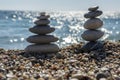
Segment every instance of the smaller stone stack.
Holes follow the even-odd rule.
[[[47,35],[50,33],[56,30],[55,29],[55,28],[50,27],[49,25],[50,21],[47,19],[51,16],[45,14],[47,13],[43,12],[42,12],[39,17],[36,18],[39,19],[34,22],[36,25],[28,30],[31,32],[36,34],[38,35],[35,35],[31,36],[26,39],[29,43],[33,43],[33,44],[26,47],[25,52],[30,53],[54,53],[58,52],[59,48],[57,45],[51,43],[51,42],[55,42],[59,39],[57,38],[52,35]]]
[[[98,18],[97,17],[101,15],[102,15],[103,12],[97,9],[99,8],[97,5],[96,7],[92,7],[88,9],[90,11],[83,16],[86,18],[90,18],[85,22],[84,27],[86,29],[88,29],[84,32],[83,33],[81,36],[84,40],[89,41],[87,44],[82,47],[82,50],[85,52],[87,52],[98,49],[103,47],[102,43],[99,41],[96,40],[100,39],[104,34],[105,33],[99,30],[98,29],[102,27],[103,23],[103,21],[102,21]]]

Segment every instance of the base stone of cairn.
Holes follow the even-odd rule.
[[[88,29],[84,32],[83,33],[81,36],[84,40],[89,41],[88,43],[84,45],[81,49],[83,52],[88,52],[99,49],[103,48],[103,46],[102,42],[98,41],[98,39],[100,39],[104,34],[105,33],[100,30],[97,30],[103,26],[103,21],[98,18],[97,17],[101,15],[102,15],[102,11],[98,10],[99,7],[97,6],[95,7],[91,7],[87,10],[90,11],[83,16],[86,18],[90,18],[85,22],[84,27],[86,29]]]
[[[36,34],[36,35],[29,36],[26,40],[28,40],[26,41],[33,44],[31,45],[30,45],[25,48],[25,52],[30,53],[55,53],[59,51],[59,47],[55,44],[51,43],[54,42],[55,42],[59,39],[58,38],[53,36],[54,35],[47,35],[50,33],[56,30],[55,29],[55,28],[50,27],[49,25],[50,21],[47,19],[51,16],[47,15],[46,14],[45,12],[42,12],[39,17],[36,18],[39,19],[34,22],[36,25],[33,27],[29,29],[29,31]]]

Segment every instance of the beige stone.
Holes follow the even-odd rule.
[[[51,22],[48,20],[38,20],[34,22],[36,25],[47,25]]]
[[[101,27],[102,27],[103,23],[103,21],[101,21],[101,20],[97,18],[92,18],[94,19],[90,19],[85,22],[84,27],[84,28],[89,29],[97,29]]]
[[[30,53],[55,53],[59,51],[59,47],[57,45],[53,44],[48,44],[38,45],[32,44],[34,45],[30,45],[26,47],[25,52]]]
[[[84,40],[89,41],[95,41],[101,38],[104,34],[105,33],[99,30],[86,30],[81,36]]]
[[[52,42],[55,42],[59,39],[51,35],[33,35],[35,36],[31,36],[27,38],[27,41],[31,43],[42,44],[44,44]]]
[[[47,34],[52,32],[55,31],[55,28],[52,28],[48,26],[36,26],[34,27],[29,29],[30,32],[37,34]]]

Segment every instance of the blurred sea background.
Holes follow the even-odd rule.
[[[29,32],[29,28],[34,26],[34,22],[39,14],[39,12],[23,11],[8,11],[0,10],[0,48],[9,49],[24,49],[27,45],[31,44],[26,41],[27,36],[34,35],[33,33]],[[83,25],[87,19],[86,20],[83,16],[85,12],[86,13],[85,11],[57,11],[53,12],[46,12],[51,16],[50,18],[50,22],[51,20],[50,26],[56,28],[56,29],[52,34],[60,39],[59,40],[59,41],[55,43],[57,44],[61,47],[64,47],[74,43],[84,42],[85,41],[81,38],[81,34],[86,30],[83,28]],[[107,11],[102,15],[101,14],[100,19],[104,21],[104,26],[100,29],[105,32],[105,35],[100,39],[103,40],[107,40],[116,41],[120,40],[120,12],[111,12]]]

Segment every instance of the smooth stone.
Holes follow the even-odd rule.
[[[90,19],[85,22],[84,27],[84,28],[89,29],[96,29],[100,28],[103,24],[103,20],[102,22],[101,20],[97,18],[92,18],[94,19]]]
[[[80,79],[82,75],[80,74],[76,74],[72,75],[72,78]]]
[[[115,78],[115,80],[120,80],[120,77],[117,76],[113,78]]]
[[[28,42],[33,43],[40,44],[44,44],[52,42],[54,42],[58,41],[58,38],[55,37],[51,35],[33,35],[35,36],[31,36],[26,39]]]
[[[95,41],[102,37],[104,34],[105,33],[99,30],[86,30],[81,36],[84,40],[89,41]]]
[[[51,22],[48,20],[38,20],[34,22],[36,25],[47,25]]]
[[[72,78],[75,78],[81,80],[92,80],[90,77],[79,74],[76,74],[72,75]]]
[[[98,10],[97,11],[91,12],[86,13],[84,16],[86,18],[94,18],[99,16],[102,15],[103,12]]]
[[[41,12],[40,14],[41,16],[45,16],[46,12]]]
[[[69,79],[72,80],[80,80],[76,78],[71,78],[73,79]]]
[[[55,31],[55,28],[54,28],[47,26],[37,26],[30,28],[29,31],[36,34],[47,34],[52,32]]]
[[[59,47],[57,45],[53,44],[47,44],[43,45],[30,45],[25,48],[25,52],[30,53],[55,53],[59,51]]]
[[[36,18],[42,20],[47,19],[51,16],[50,15],[46,15],[44,16],[40,16]]]
[[[107,80],[109,79],[103,78],[98,79],[101,80]]]
[[[107,76],[103,73],[99,73],[96,75],[96,79],[99,80],[100,80],[104,78],[107,80]]]
[[[95,11],[100,7],[98,6],[94,6],[87,9],[90,11]]]
[[[103,43],[99,41],[94,41],[96,42],[93,41],[91,42],[86,43],[83,47],[82,45],[82,48],[79,50],[83,52],[88,52],[93,51],[98,49],[102,49],[104,45],[103,44]]]

